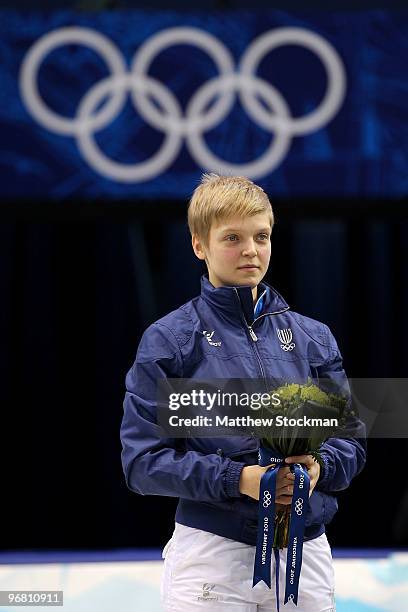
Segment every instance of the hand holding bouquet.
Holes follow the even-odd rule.
[[[309,379],[307,383],[303,385],[292,383],[285,384],[273,390],[270,395],[279,398],[281,404],[264,407],[262,416],[271,417],[283,425],[261,430],[260,444],[263,449],[267,449],[272,457],[276,455],[283,457],[298,457],[298,463],[302,463],[308,470],[312,466],[311,458],[320,465],[320,469],[324,469],[324,463],[320,453],[320,448],[323,442],[344,426],[346,421],[345,412],[347,404],[347,399],[336,393],[325,392],[316,385]],[[273,547],[282,549],[288,546],[288,538],[291,509],[290,505],[277,504],[276,509],[274,538]],[[312,470],[312,491],[317,480]],[[294,480],[294,476],[288,479],[288,483]],[[304,462],[299,460],[304,456]]]

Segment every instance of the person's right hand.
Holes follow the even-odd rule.
[[[244,466],[241,473],[239,484],[239,488],[240,492],[256,500],[259,500],[260,482],[263,475],[272,464],[264,467],[257,465]],[[291,474],[289,467],[283,467],[278,470],[276,482],[276,491],[275,502],[282,505],[287,505],[291,504],[293,492],[293,480],[288,478],[288,474]]]

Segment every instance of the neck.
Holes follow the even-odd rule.
[[[256,303],[258,291],[258,286],[255,286],[255,287],[251,289],[252,293],[253,300],[254,304]],[[210,273],[208,274],[208,278],[210,282],[214,287],[218,287],[222,286],[222,285],[216,282],[212,277]]]

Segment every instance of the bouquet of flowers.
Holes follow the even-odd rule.
[[[274,417],[274,423],[279,414],[283,423],[282,427],[262,428],[259,433],[261,446],[279,452],[283,457],[298,455],[309,454],[323,467],[323,462],[320,452],[320,447],[323,442],[333,435],[335,431],[342,428],[346,422],[346,414],[347,398],[335,393],[325,392],[309,379],[306,385],[290,383],[285,384],[273,390],[272,394],[279,397],[280,405],[271,405],[263,408],[264,414],[261,416]],[[290,506],[277,505],[273,547],[281,549],[288,546],[288,540],[290,517]],[[310,425],[295,425],[299,422],[313,423]],[[336,425],[332,425],[334,418]],[[347,413],[353,415],[353,411]],[[317,421],[320,425],[314,425]]]

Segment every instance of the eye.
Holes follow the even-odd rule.
[[[236,235],[230,235],[226,236],[225,240],[233,242],[237,240],[238,240],[238,236]]]
[[[269,239],[269,234],[265,233],[261,233],[258,235],[258,239],[260,239],[262,241],[268,241]]]

